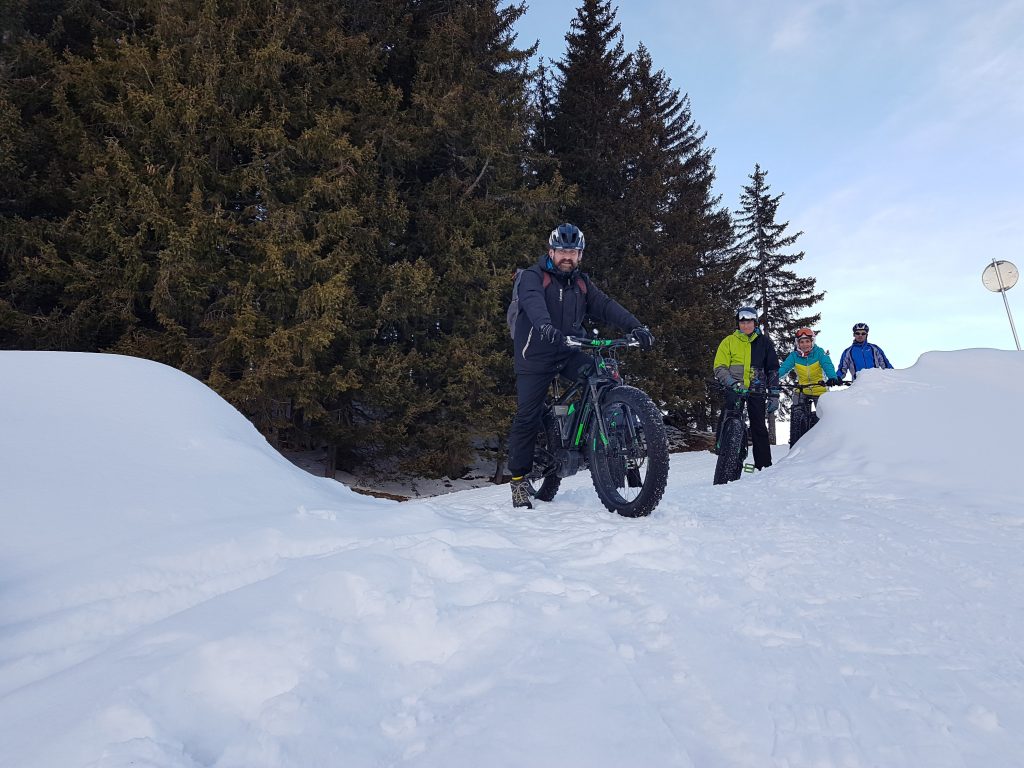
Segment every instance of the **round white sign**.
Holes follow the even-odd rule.
[[[984,285],[989,291],[997,292],[1008,290],[1017,283],[1019,276],[1016,266],[1009,261],[999,260],[987,266],[983,272],[982,279]]]

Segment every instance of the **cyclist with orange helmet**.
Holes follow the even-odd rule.
[[[841,384],[828,353],[815,344],[815,334],[810,328],[799,328],[795,334],[795,347],[781,364],[779,372],[780,380],[791,372],[795,374],[800,388],[793,391],[792,400],[794,418],[790,434],[789,446],[792,447],[805,430],[817,422],[817,415],[810,412],[811,404],[807,404],[807,415],[811,421],[801,429],[797,429],[796,409],[809,400],[812,404],[817,402],[819,396],[827,391],[827,387]],[[818,384],[825,380],[825,385]]]
[[[795,334],[795,347],[780,365],[779,374],[780,380],[791,372],[795,372],[798,383],[802,385],[818,385],[819,382],[826,381],[828,385],[835,385],[839,383],[834,366],[828,354],[815,344],[815,334],[810,328],[799,328]],[[816,397],[827,391],[825,385],[819,386],[807,386],[803,391],[806,395]]]

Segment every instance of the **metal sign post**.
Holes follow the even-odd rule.
[[[1013,319],[1005,293],[1017,283],[1019,276],[1018,271],[1014,264],[1008,261],[993,259],[991,264],[987,266],[983,272],[982,279],[984,286],[991,291],[1001,293],[1017,349],[1021,352],[1021,347]]]

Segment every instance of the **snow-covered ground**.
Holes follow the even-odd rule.
[[[713,488],[711,454],[674,455],[667,498],[649,519],[629,520],[606,513],[584,474],[567,481],[555,502],[513,513],[505,485],[401,504],[357,495],[338,483],[310,476],[278,456],[239,414],[196,380],[157,364],[123,357],[66,353],[0,352],[0,765],[5,767],[304,768],[323,766],[750,766],[1010,767],[1024,763],[1024,516],[1019,473],[1024,354],[972,350],[927,354],[909,370],[865,373],[853,387],[821,398],[822,422],[770,470]]]

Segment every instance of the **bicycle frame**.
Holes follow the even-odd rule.
[[[791,413],[799,409],[806,410],[809,416],[812,411],[812,405],[816,403],[818,395],[811,395],[804,391],[818,385],[811,384],[806,385],[782,385],[781,389],[790,393],[791,401]],[[801,396],[798,401],[793,401],[796,394]]]
[[[592,339],[569,337],[566,342],[569,346],[583,349],[594,354],[594,369],[586,378],[574,381],[561,393],[558,377],[552,384],[552,398],[548,405],[558,427],[560,445],[553,447],[567,452],[568,456],[552,455],[553,465],[547,474],[557,471],[563,477],[571,476],[583,468],[584,461],[571,461],[572,453],[588,459],[590,451],[597,450],[598,439],[607,446],[608,426],[598,405],[604,390],[624,383],[619,371],[619,365],[613,351],[618,348],[640,345],[632,339]],[[626,424],[631,438],[636,439],[635,426],[627,420]],[[586,445],[589,437],[592,444]]]
[[[790,446],[795,446],[796,442],[818,422],[817,401],[820,394],[807,394],[809,389],[828,386],[827,381],[821,381],[807,384],[783,384],[780,388],[790,393],[792,401],[790,419],[791,423]],[[849,382],[841,382],[841,385],[849,386]],[[796,397],[798,393],[800,397],[798,401]]]

